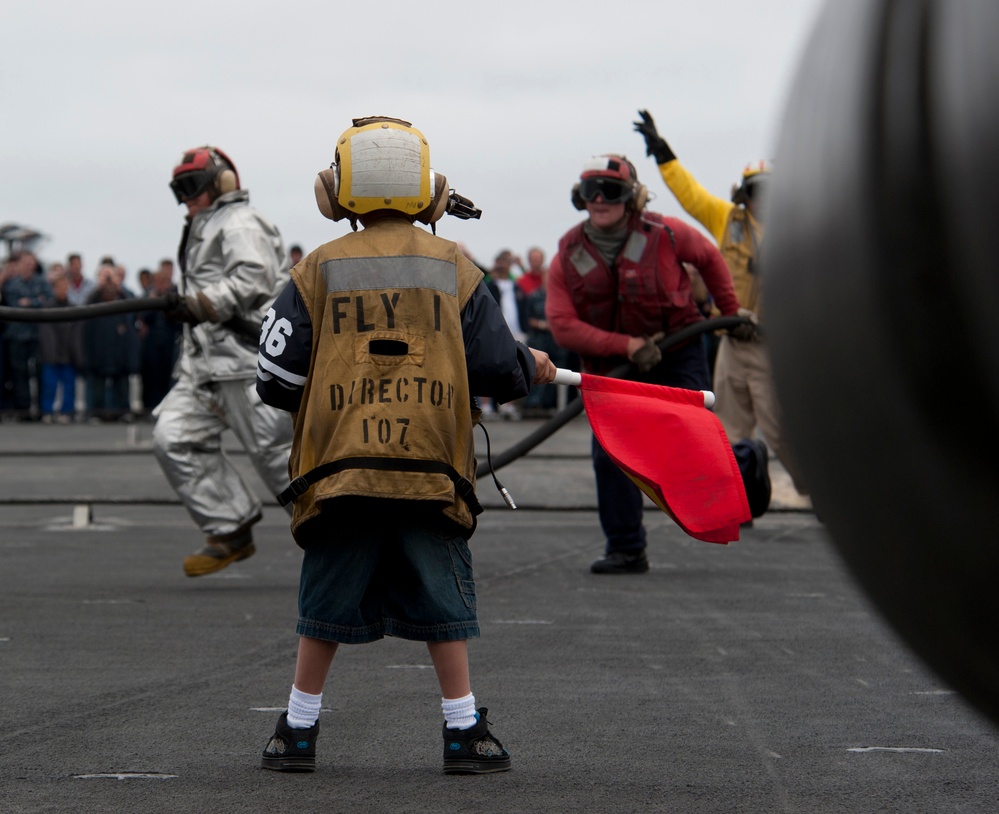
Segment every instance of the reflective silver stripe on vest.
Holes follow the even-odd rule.
[[[596,260],[584,249],[582,245],[578,245],[573,251],[569,258],[570,262],[580,276],[583,277],[595,269],[598,265]]]
[[[455,264],[449,261],[419,256],[341,258],[328,260],[320,264],[327,292],[419,288],[439,291],[454,297],[457,293],[457,276]]]
[[[624,249],[623,254],[624,258],[635,263],[639,262],[645,250],[648,241],[646,236],[637,231],[633,231],[630,236]]]

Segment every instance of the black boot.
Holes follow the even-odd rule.
[[[648,572],[649,568],[648,558],[643,550],[631,553],[615,551],[591,563],[590,572],[596,574],[642,574]]]
[[[752,518],[760,517],[768,510],[771,499],[771,484],[768,468],[768,451],[765,443],[752,439],[744,439],[731,446],[743,481]]]

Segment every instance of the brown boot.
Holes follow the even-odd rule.
[[[227,534],[207,536],[205,547],[184,559],[183,566],[185,574],[190,577],[205,575],[219,571],[232,563],[252,556],[255,552],[252,536],[251,527],[263,517],[259,513],[233,532]]]

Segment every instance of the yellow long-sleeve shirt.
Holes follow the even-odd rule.
[[[658,165],[662,178],[685,211],[699,222],[716,240],[732,275],[735,292],[741,306],[756,311],[759,297],[758,281],[751,268],[763,238],[763,226],[744,208],[708,192],[677,159]]]

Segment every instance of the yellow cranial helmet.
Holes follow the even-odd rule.
[[[745,166],[742,175],[742,181],[763,174],[768,175],[772,173],[773,169],[772,162],[765,160],[761,160],[751,162]]]
[[[429,205],[431,194],[429,144],[423,134],[405,121],[384,116],[353,120],[354,126],[345,131],[337,141],[338,201],[347,212],[362,214],[379,209],[394,209],[413,216]]]
[[[336,221],[346,217],[356,221],[357,216],[377,210],[391,209],[421,220],[428,216],[426,210],[447,196],[446,179],[434,173],[430,166],[428,142],[421,132],[406,121],[389,117],[378,116],[352,120],[354,124],[338,138],[334,165],[320,173],[315,185],[318,205],[323,214]]]

